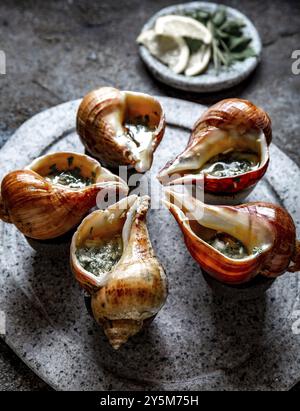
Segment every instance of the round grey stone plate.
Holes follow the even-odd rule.
[[[244,35],[253,39],[251,45],[256,53],[256,57],[249,58],[244,61],[235,63],[230,67],[221,69],[218,74],[211,63],[206,73],[193,77],[188,77],[181,74],[175,74],[166,66],[157,59],[143,46],[139,46],[140,56],[152,74],[160,81],[172,87],[183,90],[193,92],[212,92],[227,89],[238,84],[247,78],[254,70],[260,61],[262,49],[262,45],[260,37],[253,23],[243,14],[237,10],[225,5],[228,17],[236,19],[237,18],[243,21],[245,25],[244,29]],[[205,2],[192,2],[168,7],[161,10],[152,17],[143,27],[142,31],[153,29],[155,23],[158,17],[171,14],[176,15],[182,15],[188,12],[194,11],[199,9],[210,12],[214,12],[220,5],[215,3]]]
[[[232,299],[225,296],[216,296],[204,279],[198,266],[187,251],[177,224],[167,210],[160,209],[149,212],[148,224],[153,245],[168,274],[170,288],[167,303],[150,326],[116,352],[111,348],[101,330],[89,315],[84,304],[83,294],[69,270],[69,244],[45,247],[35,252],[15,227],[0,222],[0,303],[1,319],[6,316],[6,333],[3,337],[21,359],[52,387],[61,390],[145,390],[193,390],[241,390],[245,389],[268,390],[287,390],[300,379],[300,337],[297,333],[296,321],[300,308],[299,274],[287,274],[276,280],[266,292],[253,299]],[[0,179],[10,170],[22,168],[39,155],[60,150],[84,151],[74,129],[76,112],[80,101],[73,101],[50,109],[37,115],[21,126],[0,152]],[[267,175],[251,195],[250,199],[276,202],[285,206],[293,215],[299,232],[299,198],[300,172],[298,167],[274,145],[271,149],[272,161]],[[153,190],[158,190],[159,185],[155,177],[159,169],[185,147],[192,125],[206,107],[192,103],[168,98],[159,98],[166,111],[168,126],[165,137],[157,151],[152,171],[147,176]],[[2,321],[0,331],[4,334]]]

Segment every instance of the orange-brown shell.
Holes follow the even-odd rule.
[[[160,181],[164,183],[164,174],[168,173],[168,169],[178,160],[183,159],[187,156],[197,156],[197,148],[206,141],[209,142],[211,135],[217,130],[233,131],[239,133],[241,140],[246,133],[256,132],[265,134],[267,145],[270,145],[272,138],[272,128],[270,118],[266,112],[249,101],[235,98],[220,101],[205,112],[196,123],[193,128],[187,147],[176,159],[168,163],[161,171],[159,177]],[[252,187],[263,177],[267,170],[269,165],[269,152],[268,158],[261,166],[254,170],[232,177],[217,177],[206,174],[202,175],[201,181],[206,192],[218,195],[239,193]],[[197,175],[194,178],[195,185],[197,182]],[[189,174],[189,170],[186,170],[185,176]],[[193,176],[191,174],[191,182]]]
[[[235,260],[227,257],[210,246],[196,234],[195,230],[191,228],[190,224],[184,224],[177,208],[173,206],[168,206],[177,221],[184,235],[186,245],[193,258],[198,262],[201,267],[213,277],[224,283],[231,284],[241,284],[249,281],[258,275],[275,278],[283,274],[287,271],[295,272],[300,269],[300,255],[299,244],[296,239],[296,231],[294,223],[288,212],[282,208],[273,204],[260,202],[262,203],[249,203],[244,205],[232,207],[220,206],[218,210],[225,209],[230,210],[237,215],[237,213],[247,213],[250,219],[258,219],[265,220],[271,228],[273,240],[272,246],[266,251],[256,255],[254,258]],[[294,267],[290,264],[295,261]],[[261,230],[265,229],[261,224]],[[222,226],[219,231],[222,232]]]
[[[195,124],[190,139],[189,144],[192,144],[196,139],[201,139],[202,135],[201,136],[202,131],[210,127],[214,127],[222,129],[232,129],[237,131],[241,134],[254,130],[263,132],[266,138],[268,145],[270,145],[272,141],[272,126],[270,117],[265,111],[248,100],[236,98],[229,98],[221,101],[210,107],[200,118]]]
[[[137,160],[133,155],[128,146],[122,144],[116,139],[118,132],[122,134],[122,127],[126,118],[130,118],[148,115],[150,120],[150,125],[156,126],[153,132],[153,137],[151,151],[153,157],[153,154],[160,143],[165,131],[165,118],[163,109],[158,101],[154,97],[145,94],[119,90],[111,87],[102,87],[87,94],[80,105],[77,115],[77,131],[81,140],[89,152],[107,166],[115,168],[122,165],[131,166],[142,172],[148,170],[139,170],[137,164]],[[110,116],[113,115],[114,119]]]
[[[63,235],[80,223],[89,210],[96,205],[96,197],[100,191],[105,190],[105,193],[127,195],[128,187],[124,181],[101,166],[99,162],[85,155],[74,152],[58,152],[39,157],[23,170],[14,171],[5,176],[1,184],[0,207],[0,218],[7,223],[12,223],[27,237],[39,240],[49,240]],[[54,164],[57,171],[69,171],[80,169],[81,175],[92,182],[89,186],[76,189],[53,183],[48,178]]]
[[[70,190],[66,188],[53,185],[35,172],[31,170],[20,170],[9,173],[3,180],[1,186],[1,201],[4,212],[0,217],[5,221],[14,224],[24,235],[34,239],[44,240],[58,237],[66,233],[78,224],[89,210],[95,206],[97,194],[105,187],[101,184],[96,184],[79,191]],[[119,188],[118,183],[111,182],[111,188]]]

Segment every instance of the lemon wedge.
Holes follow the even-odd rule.
[[[161,35],[181,37],[186,37],[199,40],[206,44],[210,44],[212,41],[212,36],[211,32],[207,29],[205,25],[194,19],[190,17],[181,16],[177,15],[168,15],[160,17],[156,20],[155,28],[155,32]]]
[[[192,54],[191,55],[187,66],[185,70],[185,75],[188,76],[195,76],[200,74],[204,72],[206,69],[209,63],[211,56],[211,47],[207,45],[203,44],[198,51]]]
[[[149,51],[152,55],[168,66],[174,73],[179,74],[183,72],[187,66],[189,61],[190,53],[189,49],[184,39],[180,37],[170,36],[157,34],[154,30],[149,30],[141,33],[137,40],[138,44],[143,44]]]

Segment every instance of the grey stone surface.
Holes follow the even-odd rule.
[[[152,169],[145,177],[141,187],[147,189],[151,180],[152,209],[148,218],[150,235],[157,255],[168,273],[170,293],[166,305],[148,328],[131,340],[117,352],[112,349],[100,329],[90,317],[84,306],[83,296],[70,271],[68,253],[69,243],[33,250],[22,235],[11,225],[0,224],[0,264],[3,268],[3,274],[0,278],[0,305],[6,316],[6,341],[31,368],[54,388],[62,390],[99,390],[103,389],[130,390],[139,389],[262,390],[287,390],[299,379],[300,369],[299,337],[292,332],[294,310],[298,308],[300,291],[298,274],[286,274],[275,281],[266,293],[261,292],[245,296],[246,289],[236,290],[237,298],[216,294],[205,281],[198,265],[191,257],[184,244],[178,225],[164,208],[153,209],[158,200],[160,187],[156,178],[158,171],[186,145],[191,127],[205,107],[191,102],[159,97],[165,109],[168,127],[163,140],[156,153]],[[84,151],[74,129],[75,116],[79,104],[77,100],[54,107],[35,116],[23,124],[0,151],[0,177],[10,169],[20,168],[42,153],[61,151]],[[249,197],[250,201],[262,200],[281,203],[291,212],[299,232],[300,224],[297,189],[300,185],[300,169],[274,144],[271,148],[271,161],[268,173]],[[286,166],[285,175],[280,172]]]
[[[30,1],[2,0],[0,4],[0,30],[1,38],[0,49],[5,50],[7,57],[7,76],[0,76],[1,99],[0,104],[0,142],[6,141],[15,129],[35,113],[59,103],[82,96],[91,89],[103,84],[109,84],[126,89],[133,89],[158,94],[190,99],[206,104],[210,104],[224,97],[235,96],[248,98],[268,110],[273,120],[275,142],[282,149],[300,166],[299,145],[300,119],[299,114],[300,77],[294,76],[291,71],[291,55],[293,50],[299,49],[300,39],[299,27],[300,19],[300,5],[298,0],[268,0],[263,2],[259,0],[242,0],[222,1],[222,3],[235,7],[247,15],[257,27],[264,45],[263,60],[253,76],[239,86],[224,93],[214,93],[210,95],[198,95],[179,92],[162,85],[151,78],[138,57],[135,39],[144,23],[160,8],[176,3],[170,0],[142,1],[138,0],[66,1]],[[1,357],[0,389],[34,389],[39,386],[39,381],[2,343],[0,347]]]
[[[160,81],[177,89],[186,91],[197,92],[213,92],[227,89],[239,84],[244,80],[253,72],[260,60],[261,56],[262,46],[260,37],[255,27],[247,17],[239,11],[233,8],[227,7],[226,11],[229,18],[238,19],[244,22],[244,35],[252,39],[251,46],[257,55],[242,62],[237,62],[225,70],[221,70],[218,74],[211,63],[206,71],[199,76],[189,77],[180,74],[176,74],[154,57],[151,54],[145,46],[140,46],[140,53],[141,57],[153,75]],[[183,15],[189,12],[200,9],[213,13],[218,7],[218,3],[204,2],[192,2],[168,7],[163,9],[154,15],[143,27],[143,31],[152,30],[157,19],[162,16],[173,14]]]

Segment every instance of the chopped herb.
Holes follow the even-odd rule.
[[[128,123],[130,123],[134,125],[139,125],[143,126],[148,127],[150,122],[150,117],[147,113],[146,115],[141,115],[137,116],[133,119],[128,120]]]
[[[226,233],[218,233],[211,238],[208,242],[212,247],[226,256],[230,258],[236,259],[240,259],[248,257],[248,252],[246,248],[242,242]]]
[[[45,178],[50,181],[54,184],[57,184],[67,186],[73,189],[80,189],[90,185],[94,183],[93,179],[86,178],[82,176],[80,168],[76,168],[72,170],[66,170],[60,171],[55,167],[51,166],[51,173]]]
[[[135,117],[132,121],[131,119],[126,122],[125,122],[124,126],[125,132],[126,137],[130,138],[138,148],[142,145],[143,136],[145,137],[149,132],[153,132],[156,128],[149,125],[150,121],[150,119],[149,115],[145,115],[143,116],[139,116]]]
[[[109,240],[104,240],[100,243],[91,247],[85,247],[81,248],[76,251],[76,255],[81,266],[86,270],[97,276],[104,274],[111,271],[121,258],[123,251],[123,244],[121,236],[117,236]]]
[[[253,254],[257,255],[262,253],[263,251],[262,247],[256,246],[258,247],[254,247],[253,250]]]
[[[217,177],[232,177],[240,175],[250,171],[256,169],[259,163],[258,155],[254,153],[242,152],[237,151],[225,154],[221,153],[214,157],[205,164],[201,170],[203,173],[211,175]],[[238,176],[235,180],[237,183],[241,180]]]

